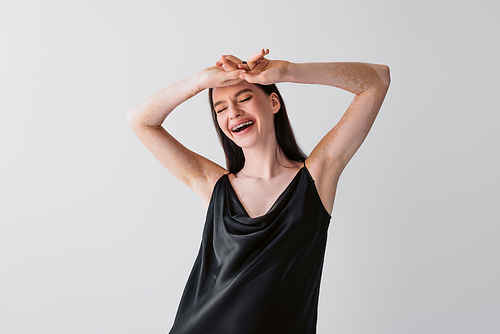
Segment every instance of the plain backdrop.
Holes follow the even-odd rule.
[[[110,1],[4,1],[0,7],[0,334],[50,333],[95,334],[168,333],[200,243],[205,212],[197,196],[168,173],[145,148],[127,126],[126,111],[160,89],[212,65],[224,53],[244,58],[262,48],[270,48],[269,58],[297,62],[352,61],[388,64],[393,82],[372,131],[341,177],[330,228],[321,287],[318,326],[318,334],[500,333],[500,229],[498,216],[499,188],[499,64],[500,16],[492,1],[398,1],[394,0],[308,1]],[[338,120],[354,96],[332,87],[284,83],[280,86],[298,139],[307,154]],[[224,165],[224,157],[211,122],[206,91],[177,108],[163,125],[188,148]]]

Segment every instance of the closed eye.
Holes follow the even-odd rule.
[[[239,101],[239,103],[242,103],[247,101],[251,99],[253,97],[251,96],[249,97],[248,97]],[[220,113],[228,108],[226,107],[224,108],[222,108],[218,110],[216,110],[216,113]]]

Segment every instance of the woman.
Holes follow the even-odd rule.
[[[340,174],[366,137],[384,100],[390,81],[388,66],[360,63],[297,63],[265,59],[270,50],[261,50],[244,62],[233,56],[223,56],[214,65],[191,77],[161,90],[127,112],[129,124],[141,141],[171,173],[198,194],[207,210],[207,215],[200,250],[183,294],[171,334],[213,333],[221,334],[316,333],[318,294],[328,227]],[[274,83],[291,82],[329,85],[352,92],[355,96],[342,118],[325,136],[306,159],[298,147],[289,126],[283,101]],[[187,149],[174,139],[161,125],[175,107],[205,89],[209,89],[210,103],[228,165],[227,169]]]

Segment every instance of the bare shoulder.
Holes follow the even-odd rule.
[[[336,171],[328,162],[325,155],[318,154],[316,150],[305,160],[305,165],[314,182],[319,195],[326,210],[331,215],[333,208],[337,186],[341,171]]]
[[[226,169],[217,164],[214,163],[207,159],[207,162],[204,164],[205,170],[204,176],[198,179],[198,182],[195,182],[196,185],[192,188],[197,194],[202,202],[204,208],[207,210],[211,199],[213,190],[216,184],[221,177],[229,173]]]

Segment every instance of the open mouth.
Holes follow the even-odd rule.
[[[232,132],[239,132],[249,127],[254,124],[254,121],[250,120],[245,122],[244,122],[237,125],[232,128],[231,129]]]

